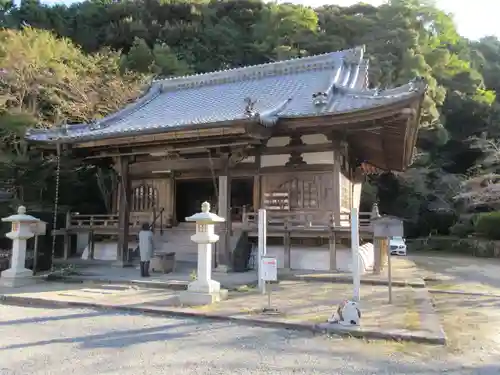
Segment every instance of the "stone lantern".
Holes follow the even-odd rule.
[[[188,290],[180,293],[180,302],[184,305],[206,305],[227,298],[227,290],[221,290],[220,283],[211,279],[212,269],[212,244],[219,240],[219,236],[215,234],[215,224],[220,223],[226,220],[215,214],[210,212],[210,203],[204,202],[201,208],[202,212],[186,218],[186,221],[196,223],[196,232],[190,239],[198,245],[197,278],[188,285]]]
[[[14,287],[26,285],[33,281],[32,272],[31,270],[25,268],[26,252],[26,247],[27,239],[34,237],[33,228],[33,224],[38,224],[40,220],[32,216],[26,214],[26,209],[23,205],[18,208],[18,213],[2,219],[3,222],[11,222],[11,231],[5,235],[12,240],[12,254],[10,268],[2,272],[0,276],[0,284],[4,286]]]

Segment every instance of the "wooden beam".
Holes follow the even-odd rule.
[[[265,147],[260,150],[251,150],[249,153],[250,156],[255,156],[259,154],[266,155],[270,155],[289,154],[292,152],[297,152],[302,154],[306,153],[325,152],[331,151],[335,149],[335,145],[331,143],[322,143],[320,144],[307,144],[295,146],[285,145],[287,146],[281,146]]]
[[[201,153],[205,153],[207,149],[227,146],[228,147],[235,147],[248,146],[249,144],[253,144],[251,139],[246,139],[240,136],[235,138],[221,138],[199,141],[194,140],[190,141],[174,143],[165,143],[151,144],[139,146],[112,147],[108,147],[101,149],[96,149],[93,155],[87,156],[86,159],[92,159],[130,155],[155,155],[155,154],[168,156],[173,153],[186,152]]]
[[[238,123],[228,123],[227,125],[221,124],[216,124],[217,126],[201,128],[199,129],[180,129],[175,131],[165,132],[161,132],[154,134],[142,134],[134,136],[120,136],[113,138],[102,139],[91,141],[87,141],[73,144],[73,147],[78,148],[91,148],[107,146],[118,146],[147,145],[151,145],[151,143],[172,142],[176,142],[190,140],[200,140],[209,137],[214,137],[242,135],[246,133],[244,127],[238,126]]]
[[[166,159],[158,161],[142,162],[131,164],[131,173],[133,174],[158,171],[159,174],[162,171],[196,170],[211,169],[210,158],[194,158],[192,159],[184,159],[172,160]],[[221,158],[212,158],[213,166],[214,169],[221,169],[223,164]]]
[[[388,122],[404,122],[408,116],[400,111],[404,108],[406,108],[413,103],[411,101],[389,109],[385,108],[381,108],[370,110],[352,112],[341,114],[336,114],[303,118],[283,119],[276,125],[274,135],[288,135],[293,132],[303,134],[311,134],[322,133],[330,131],[360,130],[366,130],[370,128],[377,128]]]
[[[280,166],[264,167],[259,170],[254,163],[240,163],[231,169],[231,175],[234,177],[251,177],[257,174],[264,175],[280,173],[315,172],[332,172],[332,164],[305,164],[292,167],[288,166]],[[176,170],[176,179],[213,178],[209,167],[202,169],[192,169]],[[157,173],[153,174],[149,171],[137,167],[130,171],[134,179],[140,179],[163,178],[170,174],[166,173]],[[217,175],[220,175],[221,168],[215,170]]]
[[[262,175],[269,174],[284,173],[307,172],[330,172],[332,169],[332,164],[303,164],[295,166],[278,166],[264,167],[259,170]]]

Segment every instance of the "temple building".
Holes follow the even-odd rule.
[[[123,260],[129,246],[130,235],[136,234],[141,221],[147,220],[169,240],[162,245],[165,251],[175,251],[178,260],[196,260],[196,248],[188,239],[192,233],[184,219],[197,211],[206,199],[227,222],[219,228],[221,238],[217,247],[217,263],[223,267],[233,267],[234,250],[243,232],[251,239],[256,235],[255,217],[258,209],[267,208],[269,221],[268,238],[276,238],[277,257],[282,268],[337,269],[337,251],[349,234],[349,212],[360,205],[361,185],[366,174],[382,171],[403,171],[411,164],[417,135],[422,103],[426,92],[426,83],[419,77],[402,86],[388,89],[368,89],[368,64],[362,47],[320,55],[214,72],[154,81],[143,96],[121,110],[91,123],[63,126],[46,130],[30,130],[25,137],[33,144],[48,147],[62,145],[74,155],[91,163],[97,159],[106,159],[113,163],[121,184],[116,191],[113,211],[106,219],[90,215],[70,215],[64,235],[71,235],[85,232],[118,236],[113,245],[117,260]],[[368,239],[370,235],[369,216],[359,220]],[[88,250],[96,257],[98,244],[92,242]],[[317,238],[334,243],[323,249]]]

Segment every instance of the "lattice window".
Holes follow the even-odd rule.
[[[132,192],[132,211],[137,212],[146,211],[150,211],[156,204],[158,197],[158,190],[150,185],[141,185],[134,188]]]
[[[319,204],[318,189],[316,183],[313,181],[308,181],[295,178],[278,187],[278,189],[273,192],[266,195],[266,200],[265,204],[268,209],[283,210],[310,209],[317,209]]]

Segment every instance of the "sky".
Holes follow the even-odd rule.
[[[487,35],[494,35],[500,38],[500,23],[499,19],[500,11],[500,0],[435,0],[437,6],[441,9],[454,15],[454,19],[460,34],[470,39],[478,39]],[[335,4],[343,6],[348,6],[360,2],[359,0],[279,0],[279,2],[289,2],[307,5],[314,7],[326,4]],[[42,2],[51,4],[58,3],[72,3],[77,0],[46,0]],[[363,2],[375,5],[379,5],[386,0],[363,0]]]
[[[500,9],[500,0],[435,0],[437,7],[449,13],[452,13],[458,30],[460,34],[470,39],[478,39],[484,36],[490,35],[494,35],[500,38],[500,23],[499,19]],[[325,4],[336,4],[342,6],[349,6],[361,2],[358,0],[287,0],[287,2],[297,3],[309,5],[313,7]],[[385,2],[384,0],[363,0],[363,2],[375,5],[379,5]]]

